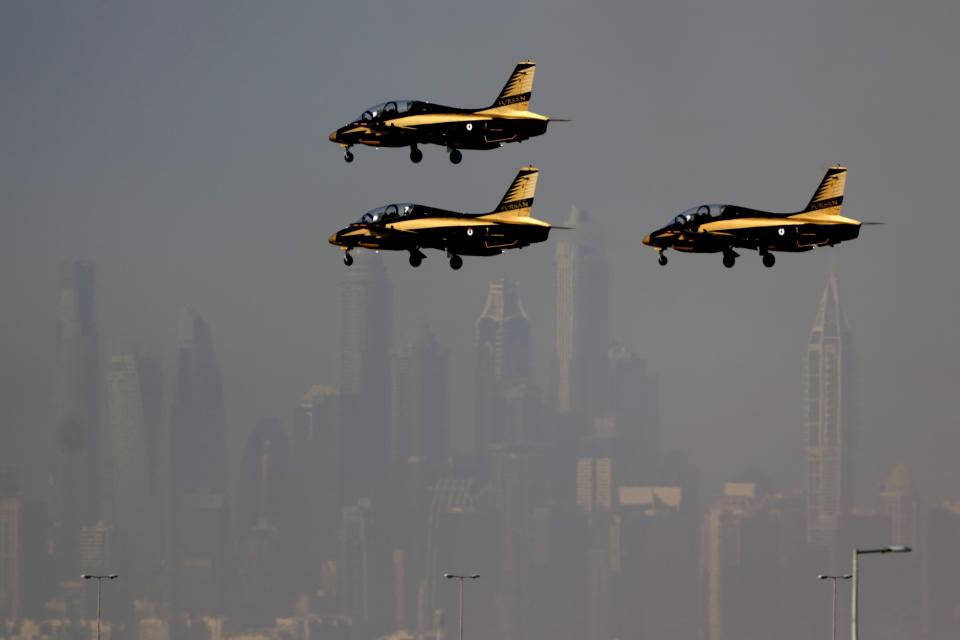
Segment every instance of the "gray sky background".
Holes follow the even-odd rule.
[[[960,5],[954,2],[698,2],[618,3],[490,0],[486,2],[5,2],[0,11],[0,463],[28,463],[31,490],[38,491],[50,425],[58,261],[79,255],[96,260],[102,359],[132,341],[158,344],[172,375],[178,305],[190,304],[210,321],[225,383],[230,448],[235,453],[259,416],[285,418],[311,383],[337,383],[340,253],[325,243],[329,234],[367,209],[398,200],[473,211],[493,208],[518,167],[531,162],[543,170],[534,214],[561,223],[573,204],[590,210],[607,239],[612,272],[612,336],[640,350],[661,379],[664,445],[687,450],[711,483],[756,468],[784,487],[799,488],[802,474],[801,372],[805,343],[828,272],[837,268],[843,305],[857,341],[861,411],[861,498],[869,502],[895,462],[904,461],[928,499],[960,495],[960,434],[955,400],[960,384],[960,306],[955,255],[960,136],[957,120]],[[413,271],[402,254],[386,256],[395,288],[398,344],[426,320],[451,351],[455,417],[469,414],[474,324],[492,277],[516,278],[535,329],[540,380],[548,384],[554,336],[554,236],[549,243],[490,259],[470,259],[455,273],[437,253]],[[784,210],[802,208],[830,163],[849,165],[845,213],[887,225],[864,229],[857,242],[807,254],[781,256],[771,271],[746,254],[731,271],[721,268],[719,256],[676,256],[665,269],[639,238],[680,210],[708,201]],[[350,166],[325,136],[371,104],[393,98],[420,98],[458,106],[482,106],[493,100],[516,61],[527,56],[539,62],[532,110],[574,122],[552,125],[546,136],[492,152],[469,152],[456,168],[438,147],[426,147],[424,163],[412,165],[403,150],[358,149]]]

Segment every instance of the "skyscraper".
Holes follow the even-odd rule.
[[[230,545],[226,543],[225,462],[225,423],[221,376],[215,360],[212,337],[208,324],[194,311],[183,307],[180,313],[176,379],[171,429],[171,565],[171,585],[175,610],[206,614],[220,613],[223,603],[223,553]]]
[[[160,361],[158,357],[134,352],[112,357],[106,373],[107,401],[107,423],[110,436],[111,452],[113,519],[119,530],[126,538],[130,552],[130,562],[125,577],[126,588],[136,595],[142,595],[151,568],[150,563],[157,560],[150,550],[159,548],[162,539],[159,534],[162,510],[157,487],[162,394]]]
[[[389,355],[393,333],[392,310],[392,287],[380,254],[358,251],[354,265],[346,272],[340,288],[341,315],[340,338],[340,403],[342,432],[345,438],[347,480],[344,489],[348,505],[361,496],[368,496],[383,489],[390,452],[391,369]]]
[[[54,457],[51,473],[51,510],[56,532],[58,570],[61,575],[73,575],[78,565],[77,548],[81,526],[98,521],[99,516],[100,462],[99,361],[95,311],[95,265],[87,260],[69,260],[61,263],[56,367],[54,391],[55,412]]]
[[[852,343],[848,326],[840,308],[836,275],[831,274],[824,290],[808,344],[805,362],[805,393],[807,540],[811,543],[830,546],[835,542],[839,518],[849,512],[854,504],[855,440]]]
[[[606,257],[597,237],[593,238],[588,214],[574,207],[566,224],[576,229],[558,242],[556,252],[557,276],[557,325],[556,348],[557,354],[558,408],[561,414],[572,413],[586,419],[585,429],[599,412],[604,409],[607,398],[605,392],[608,376],[609,318],[609,271]]]
[[[506,417],[506,404],[505,391],[526,385],[531,381],[533,370],[531,324],[521,302],[517,283],[506,280],[490,282],[487,300],[483,311],[476,323],[475,415],[476,445],[481,452],[491,445],[511,441],[511,434],[505,433]]]
[[[427,325],[423,325],[415,342],[393,351],[393,375],[392,412],[393,428],[391,457],[394,463],[403,463],[411,459],[418,459],[435,472],[447,457],[448,429],[447,374],[448,352],[440,347],[435,336]]]

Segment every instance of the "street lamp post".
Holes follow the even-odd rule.
[[[858,591],[859,555],[872,554],[907,553],[913,550],[908,546],[896,545],[872,549],[858,549],[854,548],[852,554],[852,586],[851,609],[851,640],[858,640]]]
[[[448,579],[457,579],[459,583],[459,640],[463,640],[463,583],[465,579],[469,579],[474,580],[480,578],[479,574],[465,575],[460,575],[445,573],[444,577]]]
[[[851,578],[852,574],[834,575],[829,575],[821,574],[817,577],[822,580],[830,579],[833,584],[832,613],[832,639],[836,640],[837,634],[837,580],[846,580]]]
[[[100,640],[101,620],[101,584],[103,579],[107,579],[112,580],[118,578],[117,574],[100,575],[82,574],[80,578],[87,580],[96,578],[98,587],[97,592],[97,640]]]

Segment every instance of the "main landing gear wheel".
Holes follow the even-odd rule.
[[[463,259],[458,255],[452,254],[449,261],[450,263],[450,267],[454,270],[458,270],[462,267],[463,263]]]
[[[769,268],[775,265],[776,260],[775,256],[771,253],[765,253],[762,257],[762,262],[765,267]]]
[[[354,260],[352,256],[349,252],[345,252],[343,257],[343,261],[345,265],[349,267],[353,264]]]
[[[734,265],[736,260],[737,254],[731,251],[725,251],[723,255],[723,265],[727,268],[732,268]]]
[[[459,164],[462,160],[462,154],[459,150],[454,148],[449,151],[449,158],[451,163],[455,164]]]
[[[665,266],[668,262],[668,258],[665,254],[661,252],[658,258],[658,262],[661,266]]]
[[[349,149],[346,149],[344,153],[344,159],[347,163],[351,163],[354,159],[354,155],[352,153]]]
[[[423,260],[423,256],[418,254],[411,253],[409,257],[409,264],[415,268],[420,266]]]
[[[416,145],[412,145],[410,152],[410,160],[414,163],[419,163],[423,158],[423,153]]]

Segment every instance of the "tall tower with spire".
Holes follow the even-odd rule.
[[[56,527],[58,571],[71,575],[77,570],[79,537],[82,526],[96,522],[100,519],[99,491],[101,487],[99,381],[99,350],[95,314],[95,264],[86,260],[69,260],[61,263],[57,335],[57,364],[53,397],[55,405],[54,459],[51,471],[51,500],[53,521]]]
[[[592,227],[589,214],[574,207],[566,224],[575,229],[558,241],[556,252],[557,280],[557,317],[556,326],[557,378],[558,386],[557,393],[558,409],[561,414],[573,414],[583,417],[587,425],[605,408],[608,365],[609,333],[609,267],[603,248]]]
[[[523,385],[532,379],[533,363],[532,354],[531,325],[521,301],[517,284],[509,280],[501,279],[490,283],[487,300],[482,313],[476,323],[475,421],[477,449],[482,452],[492,444],[507,442],[510,436],[502,431],[506,422],[505,390]]]
[[[835,539],[840,517],[850,512],[854,503],[855,456],[856,440],[854,408],[854,382],[852,343],[847,323],[840,307],[836,275],[832,273],[823,292],[808,344],[805,360],[804,391],[806,458],[807,539],[809,543],[830,546]]]

